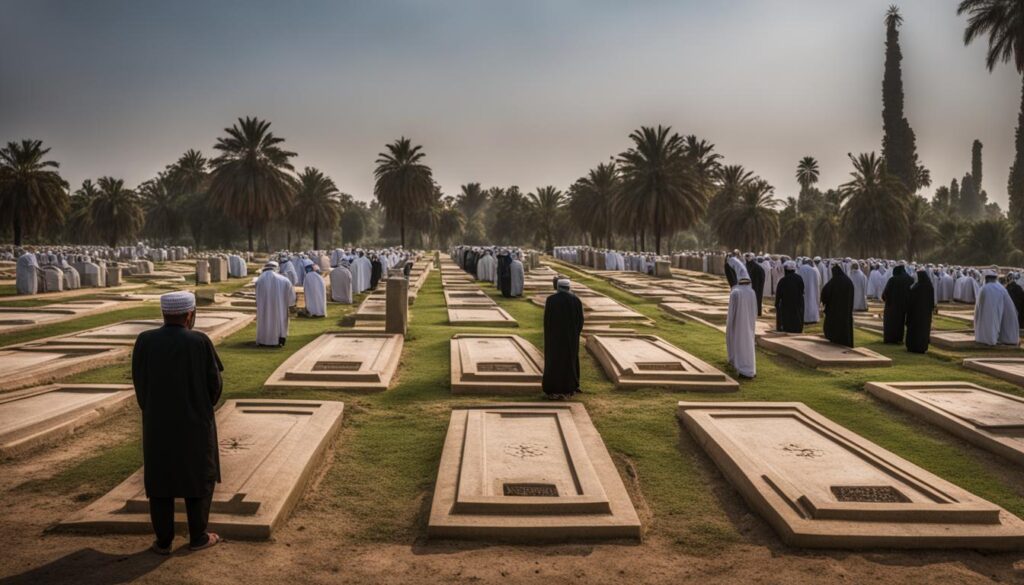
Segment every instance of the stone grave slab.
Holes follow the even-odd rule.
[[[138,334],[162,326],[162,319],[147,319],[143,320],[130,320],[69,334],[61,338],[62,343],[77,344],[133,345]],[[255,316],[250,313],[229,310],[213,311],[199,310],[196,315],[194,329],[203,332],[215,343],[243,328],[254,320]]]
[[[55,384],[12,392],[0,395],[0,457],[11,457],[41,444],[52,442],[71,434],[88,424],[102,420],[126,406],[134,403],[134,390],[131,384]]]
[[[853,316],[854,320],[854,325],[860,329],[881,335],[884,333],[884,325],[883,320],[879,314],[864,312],[855,312]]]
[[[709,364],[654,335],[597,333],[586,337],[586,348],[597,360],[617,388],[663,387],[672,389],[711,392],[739,391],[739,384],[734,380]]]
[[[496,304],[491,297],[480,289],[463,291],[457,290],[446,290],[443,292],[447,307],[482,307],[495,306]]]
[[[751,508],[764,518],[789,546],[815,548],[943,548],[1016,549],[1024,545],[1024,523],[1014,515],[946,481],[851,432],[800,403],[679,403],[677,416]]]
[[[1004,357],[977,357],[973,358],[968,358],[963,361],[964,366],[1019,385],[1024,387],[1024,358]]]
[[[343,406],[342,402],[268,399],[228,400],[216,413],[220,450],[222,482],[216,485],[210,515],[209,530],[231,539],[267,539],[284,523],[300,499],[311,476],[342,422]],[[142,469],[83,510],[60,522],[57,529],[109,533],[151,533],[151,528]],[[175,522],[180,528],[185,524],[184,505],[179,499]]]
[[[604,295],[594,296],[578,295],[583,306],[585,320],[591,320],[595,322],[640,321],[648,321],[647,317],[636,311]]]
[[[386,298],[382,295],[371,295],[366,297],[359,307],[354,315],[357,320],[366,321],[384,321],[386,317]]]
[[[450,325],[473,326],[508,327],[518,327],[518,322],[501,307],[495,305],[490,307],[447,307],[448,317]]]
[[[973,323],[974,319],[974,310],[973,306],[945,306],[941,305],[936,314],[940,316],[957,320]]]
[[[403,335],[378,332],[330,332],[322,335],[293,354],[274,371],[265,383],[266,388],[321,388],[360,391],[382,391],[387,389],[398,367],[404,342]]]
[[[537,394],[541,392],[544,363],[543,354],[531,343],[517,335],[456,334],[450,341],[451,389],[454,394]]]
[[[932,329],[930,337],[930,343],[940,348],[953,351],[960,350],[999,349],[1009,350],[1017,348],[1020,346],[1000,344],[993,346],[977,343],[973,329],[955,330],[940,330]]]
[[[86,300],[70,301],[35,307],[0,307],[0,334],[10,333],[61,322],[132,306],[131,304],[112,300],[100,300]]]
[[[850,348],[829,342],[824,337],[813,335],[803,335],[772,334],[756,337],[756,343],[766,349],[791,358],[813,367],[884,367],[892,365],[892,360],[865,347]]]
[[[989,450],[1018,464],[1024,463],[1024,398],[965,382],[868,382],[864,388],[871,394],[937,426],[983,449]]]
[[[638,539],[641,533],[640,522],[616,468],[583,405],[579,403],[541,404],[520,402],[453,409],[440,463],[428,525],[428,536],[437,538],[476,539],[532,542],[553,540]]]

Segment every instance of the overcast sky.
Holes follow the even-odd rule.
[[[795,164],[804,155],[820,160],[824,188],[845,182],[851,169],[846,154],[880,149],[885,8],[895,0],[537,1],[207,1],[0,0],[0,141],[42,138],[72,185],[103,175],[119,176],[132,185],[148,179],[190,147],[209,153],[222,129],[244,114],[265,117],[298,155],[295,167],[316,166],[332,176],[342,190],[362,199],[371,198],[374,160],[385,144],[404,134],[422,146],[446,195],[468,182],[533,189],[550,183],[564,189],[592,167],[628,147],[628,133],[641,125],[665,124],[712,141],[729,164],[743,164],[775,185],[779,198],[796,194]],[[1021,82],[1008,65],[988,73],[982,43],[965,48],[955,0],[902,0],[906,112],[917,137],[918,153],[938,184],[968,172],[972,139],[984,142],[984,189],[1004,208]]]

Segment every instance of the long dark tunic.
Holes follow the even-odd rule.
[[[579,337],[582,331],[584,320],[582,302],[571,292],[560,291],[548,297],[545,304],[544,321],[544,344],[545,364],[542,382],[543,391],[548,394],[571,394],[579,391],[580,379],[579,350]]]
[[[757,302],[757,312],[758,316],[762,316],[762,300],[765,277],[765,273],[762,266],[753,259],[745,263],[751,282],[751,286],[754,290]]]
[[[1014,304],[1017,311],[1019,327],[1024,330],[1024,289],[1016,282],[1011,282],[1006,288]]]
[[[854,286],[851,279],[845,274],[840,266],[832,266],[832,277],[821,290],[821,299],[825,315],[823,327],[825,337],[831,342],[848,347],[854,347],[853,330],[853,314]]]
[[[511,298],[511,257],[507,254],[498,255],[497,266],[497,283],[503,297]]]
[[[897,344],[903,342],[909,297],[913,279],[905,273],[905,266],[896,266],[893,271],[893,275],[887,282],[882,294],[882,299],[885,303],[883,318],[883,343]]]
[[[219,450],[214,410],[222,391],[221,371],[223,367],[211,341],[204,333],[173,325],[165,326],[141,333],[136,340],[132,357],[132,374],[137,400],[142,412],[144,467],[144,480],[147,497],[204,497],[212,494],[213,484],[220,481]]]
[[[932,316],[935,305],[933,284],[924,270],[917,272],[917,282],[911,287],[908,299],[906,328],[906,347],[909,352],[925,353],[929,346]]]
[[[730,265],[728,261],[728,257],[726,257],[724,270],[726,278],[730,288],[734,287],[737,283],[737,277],[734,269]]]
[[[468,251],[466,261],[464,268],[465,271],[472,275],[475,280],[477,272],[478,253],[474,251]]]
[[[379,259],[371,259],[371,270],[370,281],[371,289],[376,289],[377,286],[382,276],[382,265]]]
[[[803,319],[805,307],[804,292],[804,283],[801,277],[794,271],[787,270],[784,277],[779,281],[775,295],[776,325],[776,330],[791,333],[803,333]]]

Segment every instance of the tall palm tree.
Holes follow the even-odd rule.
[[[807,215],[799,212],[799,204],[795,198],[789,196],[783,209],[779,214],[780,226],[780,247],[792,255],[806,254],[811,233],[811,227]]]
[[[907,260],[919,260],[918,256],[933,248],[939,240],[940,234],[935,225],[935,215],[928,200],[921,196],[914,196],[908,207],[908,229],[906,245]]]
[[[887,251],[895,253],[902,247],[908,226],[907,216],[910,196],[902,182],[888,172],[883,159],[873,152],[861,154],[857,157],[848,154],[854,166],[852,180],[839,187],[847,200],[842,212],[842,222],[847,230],[846,239],[851,246],[859,251],[860,257],[877,256]]]
[[[92,201],[98,193],[98,189],[91,179],[85,179],[80,188],[69,197],[69,210],[64,228],[66,235],[66,241],[77,243],[91,243],[95,236],[89,209]]]
[[[817,160],[811,156],[804,156],[797,165],[796,178],[801,188],[801,193],[805,192],[818,182],[820,175],[819,165]]]
[[[1014,250],[1011,227],[1006,219],[1001,218],[993,220],[984,220],[975,222],[969,225],[968,232],[965,242],[965,247],[963,261],[968,264],[978,265],[1005,264]]]
[[[752,172],[747,170],[741,165],[728,165],[720,168],[716,176],[717,189],[710,201],[707,208],[706,217],[710,225],[717,231],[721,223],[723,213],[739,200],[741,194],[744,190],[756,177]],[[718,232],[719,240],[723,239]]]
[[[8,142],[5,148],[0,149],[0,217],[11,224],[15,246],[22,246],[24,231],[34,231],[45,226],[62,224],[69,203],[68,184],[55,169],[59,168],[59,163],[44,159],[51,149],[43,148],[41,140],[23,140],[19,142]]]
[[[489,201],[489,191],[483,189],[479,183],[474,182],[462,185],[460,193],[455,200],[455,204],[463,217],[464,227],[462,231],[465,235],[465,244],[481,244],[485,240],[484,213]]]
[[[539,238],[543,240],[545,251],[551,251],[555,245],[554,234],[559,225],[563,209],[563,193],[553,186],[546,186],[536,189],[536,193],[529,193],[528,198],[533,218],[533,224]]]
[[[145,224],[146,232],[160,238],[167,240],[174,240],[179,234],[183,221],[179,196],[175,189],[172,178],[167,173],[159,173],[157,177],[140,185],[139,192],[145,215]]]
[[[209,198],[211,204],[228,215],[241,221],[247,229],[249,251],[253,251],[253,232],[256,225],[262,224],[275,217],[284,216],[291,205],[294,191],[294,180],[290,172],[295,169],[288,160],[297,155],[280,147],[285,140],[270,132],[270,122],[253,117],[239,118],[236,124],[224,130],[227,136],[219,138],[214,148],[221,153],[212,161],[213,171],[210,179]]]
[[[643,127],[629,134],[634,146],[619,155],[623,184],[616,212],[626,214],[642,229],[650,225],[654,235],[656,253],[660,254],[662,237],[675,230],[689,228],[701,218],[707,203],[707,186],[699,177],[696,157],[691,157],[686,147],[686,141],[669,127],[660,126],[656,128]]]
[[[441,248],[447,248],[454,238],[462,234],[466,226],[466,219],[461,210],[450,204],[445,204],[442,208],[438,218],[436,231],[438,243]]]
[[[314,250],[320,250],[319,230],[320,226],[328,226],[332,229],[338,224],[342,214],[341,199],[341,193],[332,179],[314,167],[306,167],[298,176],[298,184],[293,205],[294,213],[292,217],[300,229],[312,228]]]
[[[434,183],[431,168],[422,162],[425,156],[420,145],[413,146],[405,136],[386,146],[388,152],[379,154],[376,161],[374,194],[384,208],[388,218],[399,222],[401,243],[404,248],[406,242],[405,231],[407,215],[420,208],[428,206],[434,197]]]
[[[98,181],[98,192],[91,202],[89,208],[91,223],[102,239],[111,247],[116,247],[119,242],[129,240],[140,232],[145,220],[143,209],[137,194],[132,190],[125,188],[123,180],[110,177],[101,177]]]
[[[742,188],[737,199],[721,213],[719,220],[720,224],[719,235],[721,240],[730,246],[748,251],[757,251],[767,249],[778,239],[780,230],[778,212],[775,208],[779,202],[773,198],[774,188],[761,178],[747,182]]]
[[[573,186],[569,204],[573,218],[582,230],[591,233],[596,241],[604,241],[607,247],[613,247],[614,224],[613,205],[619,195],[621,184],[618,168],[614,162],[600,164],[588,172],[587,176],[580,179]]]

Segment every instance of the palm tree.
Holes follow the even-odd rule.
[[[660,255],[662,237],[675,230],[689,228],[701,218],[707,203],[707,185],[699,174],[698,162],[707,161],[707,152],[690,154],[687,149],[685,140],[668,127],[659,126],[655,128],[644,127],[631,133],[632,147],[619,155],[623,184],[616,211],[625,215],[642,231],[649,225],[654,232],[655,252]]]
[[[19,142],[8,142],[5,148],[0,149],[0,218],[11,222],[15,246],[21,246],[25,230],[34,231],[45,226],[62,224],[69,203],[68,184],[55,169],[59,168],[59,163],[44,159],[51,149],[43,148],[41,140],[23,140]]]
[[[116,247],[118,242],[128,240],[140,232],[145,220],[144,213],[137,194],[133,191],[124,187],[124,180],[108,177],[101,177],[98,181],[98,192],[89,205],[90,220],[97,232],[110,247]]]
[[[907,230],[907,217],[909,202],[909,193],[901,181],[889,173],[882,159],[873,152],[860,154],[856,159],[852,154],[848,155],[854,166],[853,179],[839,187],[847,200],[842,212],[842,222],[847,230],[846,237],[851,246],[859,251],[859,256],[880,255],[887,251],[895,253],[902,247]]]
[[[290,207],[294,191],[294,180],[289,172],[295,170],[289,160],[297,154],[282,149],[281,144],[285,141],[269,131],[270,122],[253,117],[239,118],[235,125],[224,130],[228,136],[219,138],[214,148],[222,153],[212,161],[213,171],[210,179],[209,198],[211,204],[228,215],[239,219],[247,229],[249,251],[253,251],[253,229],[258,224],[262,224],[275,217],[284,216]]]
[[[917,260],[919,255],[933,248],[939,240],[940,234],[934,223],[934,213],[928,200],[921,196],[914,196],[908,208],[908,230],[906,248],[907,260]]]
[[[724,212],[739,200],[741,194],[755,178],[754,174],[746,169],[741,165],[729,165],[720,168],[717,174],[717,191],[711,199],[708,206],[706,214],[707,220],[715,231],[720,241],[725,239],[719,231],[723,217]]]
[[[142,184],[139,188],[139,193],[145,214],[145,222],[146,232],[167,240],[176,239],[180,231],[183,220],[180,205],[180,198],[175,190],[171,176],[165,173],[160,173],[157,177]]]
[[[779,202],[773,198],[774,188],[762,179],[755,179],[744,184],[737,199],[720,214],[718,232],[722,241],[733,247],[749,251],[757,251],[767,249],[778,239],[780,230],[778,212],[775,208]]]
[[[91,243],[95,237],[89,210],[92,201],[98,193],[98,189],[91,179],[85,179],[78,190],[71,195],[69,201],[69,213],[64,227],[67,241],[77,243]]]
[[[794,256],[807,253],[808,242],[811,234],[811,227],[806,215],[799,212],[799,204],[795,198],[789,196],[783,209],[779,214],[780,224],[780,246]]]
[[[418,209],[429,205],[434,195],[434,184],[431,168],[421,161],[426,157],[420,145],[412,146],[411,141],[404,136],[390,144],[386,145],[388,152],[379,154],[376,161],[374,194],[385,210],[388,218],[399,222],[401,243],[404,248],[406,241],[405,232],[406,216]]]
[[[536,189],[537,192],[528,194],[528,200],[532,213],[534,226],[539,238],[543,240],[545,251],[551,251],[555,245],[554,234],[559,224],[563,208],[563,193],[553,186],[547,186]]]
[[[813,156],[805,156],[798,163],[796,174],[796,178],[801,188],[801,193],[805,192],[818,182],[820,174],[818,161]]]
[[[452,205],[446,203],[442,208],[439,215],[436,228],[438,243],[441,248],[447,248],[455,237],[463,233],[466,227],[466,220],[461,210]]]
[[[473,183],[462,184],[460,193],[455,200],[455,204],[463,217],[464,229],[459,231],[465,234],[465,244],[481,244],[485,240],[484,227],[484,211],[489,201],[489,192],[481,187],[480,183]]]
[[[573,219],[582,231],[590,233],[596,242],[604,241],[606,246],[611,249],[614,230],[613,205],[617,198],[621,187],[618,169],[614,162],[600,164],[589,171],[587,176],[578,180],[571,190],[569,205]]]
[[[964,263],[978,265],[1005,264],[1015,249],[1012,240],[1012,229],[1007,219],[996,219],[994,220],[983,220],[970,224],[969,230],[965,243]]]
[[[293,205],[295,225],[301,229],[311,227],[313,238],[313,250],[320,250],[319,231],[320,225],[328,226],[332,228],[338,224],[342,214],[341,201],[341,194],[332,179],[314,167],[306,167],[298,176],[298,184]]]

